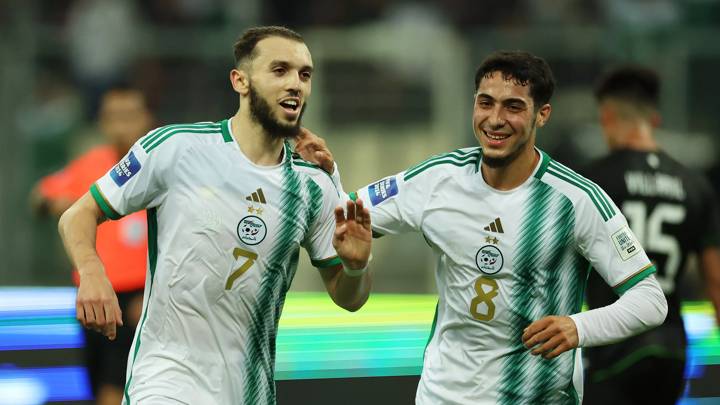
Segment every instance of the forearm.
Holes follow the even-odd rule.
[[[76,300],[76,312],[78,321],[85,327],[93,329],[114,340],[116,336],[116,327],[122,325],[122,313],[112,286],[104,272],[104,267],[95,249],[96,231],[97,226],[104,218],[102,213],[90,194],[86,193],[61,216],[58,227],[63,242],[68,255],[78,271],[80,278]]]
[[[612,343],[622,340],[662,324],[667,313],[667,303],[664,295],[654,276],[649,276],[630,289],[611,305],[572,315],[571,316],[576,325],[578,334],[580,347],[598,346]]]
[[[351,276],[340,270],[336,276],[335,287],[333,297],[333,301],[339,306],[350,311],[355,311],[361,308],[368,299],[372,284],[372,276],[369,268],[360,275],[356,276]]]
[[[60,218],[58,225],[59,232],[66,251],[71,261],[78,271],[82,278],[85,272],[95,272],[99,269],[102,269],[102,264],[97,254],[95,246],[97,226],[101,222],[102,216],[89,195],[86,195],[66,211]]]

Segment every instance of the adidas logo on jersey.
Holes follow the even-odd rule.
[[[259,188],[257,190],[250,195],[246,197],[247,202],[248,201],[257,202],[259,203],[266,204],[266,200],[262,190],[263,189]]]
[[[246,200],[251,202],[263,204],[267,203],[263,192],[261,188],[259,188],[250,195],[246,197]],[[264,209],[260,207],[256,208],[252,205],[248,208],[248,212],[252,214],[254,213],[258,215],[262,215]]]
[[[484,230],[499,233],[504,233],[500,218],[498,217],[486,227],[484,227]]]

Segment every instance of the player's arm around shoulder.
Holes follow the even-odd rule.
[[[110,339],[115,339],[116,333],[116,327],[122,325],[121,311],[118,304],[117,298],[105,273],[104,267],[95,249],[96,231],[99,224],[104,221],[104,214],[89,192],[88,192],[63,213],[59,221],[59,232],[68,255],[78,271],[80,278],[76,302],[76,315],[78,320],[84,327],[93,329],[102,333]]]

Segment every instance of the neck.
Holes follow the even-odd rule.
[[[263,129],[261,125],[253,120],[250,116],[247,107],[236,113],[231,120],[231,129],[235,139],[244,155],[252,162],[257,165],[264,166],[272,166],[280,163],[283,156],[283,151],[284,139],[272,137]]]
[[[529,147],[512,162],[505,166],[501,167],[490,167],[483,162],[481,166],[481,172],[486,183],[493,188],[504,191],[513,189],[524,183],[532,173],[540,158],[539,154],[534,147]]]
[[[657,151],[659,147],[652,133],[652,127],[649,123],[643,122],[639,122],[621,128],[616,131],[616,136],[612,136],[613,142],[611,140],[610,148],[613,150],[631,150],[649,152]]]

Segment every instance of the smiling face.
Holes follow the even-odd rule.
[[[482,78],[477,87],[473,115],[473,128],[475,136],[483,150],[483,163],[491,167],[506,167],[521,156],[533,156],[532,151],[535,144],[535,132],[537,127],[542,127],[549,117],[551,108],[549,104],[536,107],[530,94],[530,85],[522,85],[511,77],[503,77],[502,72],[496,71]]]
[[[236,88],[249,107],[251,118],[262,127],[270,137],[286,137],[296,135],[300,129],[302,116],[311,92],[311,80],[313,67],[310,52],[304,43],[291,39],[276,36],[263,39],[256,44],[255,57],[240,69],[243,82],[240,88]]]

